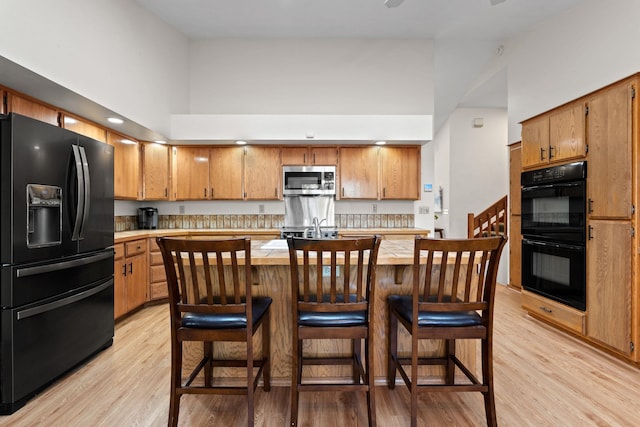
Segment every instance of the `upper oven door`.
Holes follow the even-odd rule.
[[[586,223],[585,180],[577,181],[528,186],[523,186],[522,190],[521,225],[522,235],[544,236],[550,239],[567,241],[584,242],[585,227]]]

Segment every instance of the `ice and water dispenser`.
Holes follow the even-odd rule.
[[[60,187],[35,184],[28,184],[26,189],[27,191],[27,247],[33,248],[57,245],[61,244],[62,236],[62,190]]]

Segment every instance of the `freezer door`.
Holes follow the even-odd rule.
[[[67,187],[67,179],[73,143],[77,143],[77,135],[63,129],[32,119],[15,114],[11,114],[0,121],[1,130],[0,151],[1,186],[0,253],[2,264],[10,264],[62,257],[77,253],[77,242],[73,242],[69,232],[72,218],[68,215],[70,208]],[[59,244],[28,247],[27,237],[30,229],[28,196],[29,192],[29,185],[51,186],[61,188],[62,206],[62,238]]]
[[[112,246],[114,241],[114,205],[113,170],[114,148],[110,145],[79,135],[80,152],[86,162],[84,166],[84,176],[86,191],[84,195],[84,209],[82,213],[79,234],[79,252],[84,253]]]

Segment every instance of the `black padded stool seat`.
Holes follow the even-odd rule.
[[[418,325],[421,327],[433,327],[437,326],[448,327],[462,327],[478,325],[482,325],[482,320],[479,314],[475,311],[455,312],[419,311],[418,316]],[[412,296],[408,295],[389,295],[387,299],[390,308],[396,310],[399,315],[407,322],[411,322],[413,314],[412,303]],[[431,302],[436,302],[436,298],[431,298]]]

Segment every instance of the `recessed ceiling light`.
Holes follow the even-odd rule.
[[[246,145],[247,142],[243,140],[238,140],[237,139],[236,144],[241,145]]]
[[[161,140],[155,140],[154,142],[158,144],[167,144],[167,141]]]
[[[384,145],[388,142],[384,141],[378,141],[374,144],[379,145]]]
[[[388,8],[393,8],[397,7],[401,4],[402,4],[404,0],[385,0],[384,3],[384,5]]]
[[[125,122],[122,119],[114,117],[108,117],[107,119],[110,123],[117,124],[121,124]]]

